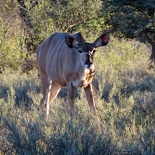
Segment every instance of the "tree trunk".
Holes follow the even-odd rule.
[[[151,45],[152,49],[152,52],[149,58],[150,59],[149,68],[149,69],[154,68],[155,62],[155,41],[146,34],[144,35],[146,36],[144,36],[147,42]]]
[[[35,67],[35,66],[33,61],[31,57],[32,54],[35,53],[37,46],[35,45],[34,38],[33,29],[34,29],[33,25],[31,21],[31,18],[28,11],[30,11],[38,4],[38,0],[32,1],[30,1],[30,4],[28,8],[25,4],[25,1],[23,0],[18,0],[19,8],[20,13],[19,14],[21,18],[24,25],[24,29],[25,35],[24,33],[25,40],[24,38],[25,42],[25,45],[28,53],[27,56],[24,61],[21,67],[22,68],[22,72],[24,72],[29,73],[27,72]]]

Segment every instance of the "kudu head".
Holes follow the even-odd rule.
[[[83,67],[89,69],[94,68],[93,60],[94,54],[98,47],[107,45],[107,44],[109,40],[109,33],[110,32],[106,31],[101,35],[92,43],[86,42],[84,38],[83,38],[81,33],[77,33],[73,35],[67,35],[65,39],[66,43],[67,44],[69,48],[73,48],[79,52],[80,56],[80,62]]]

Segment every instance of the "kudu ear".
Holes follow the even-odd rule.
[[[94,42],[94,44],[93,42],[94,47],[98,48],[96,47],[104,46],[108,44],[110,35],[108,31],[106,31],[98,37]]]
[[[69,48],[77,48],[78,47],[78,43],[76,39],[71,35],[66,35],[65,39],[66,43]]]

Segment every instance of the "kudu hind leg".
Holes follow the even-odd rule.
[[[46,78],[42,77],[41,78],[41,88],[43,96],[43,98],[41,100],[39,109],[42,114],[46,111],[46,105],[45,100],[48,88],[49,88],[50,83]]]

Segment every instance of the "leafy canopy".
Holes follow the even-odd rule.
[[[142,33],[146,33],[153,34],[155,33],[155,13],[154,15],[155,9],[155,1],[153,0],[146,0],[148,1],[142,0],[104,0],[102,4],[103,4],[102,11],[103,9],[105,21],[113,30],[115,36],[123,37],[134,38],[138,36]]]
[[[150,56],[151,64],[150,62],[151,66],[149,67],[152,67],[152,63],[153,61],[155,65],[155,1],[153,0],[104,0],[102,3],[102,10],[104,17],[106,26],[107,25],[111,28],[113,35],[120,38],[124,37],[132,39],[137,37],[140,41],[145,42],[147,41],[151,46],[152,48],[152,52]]]

